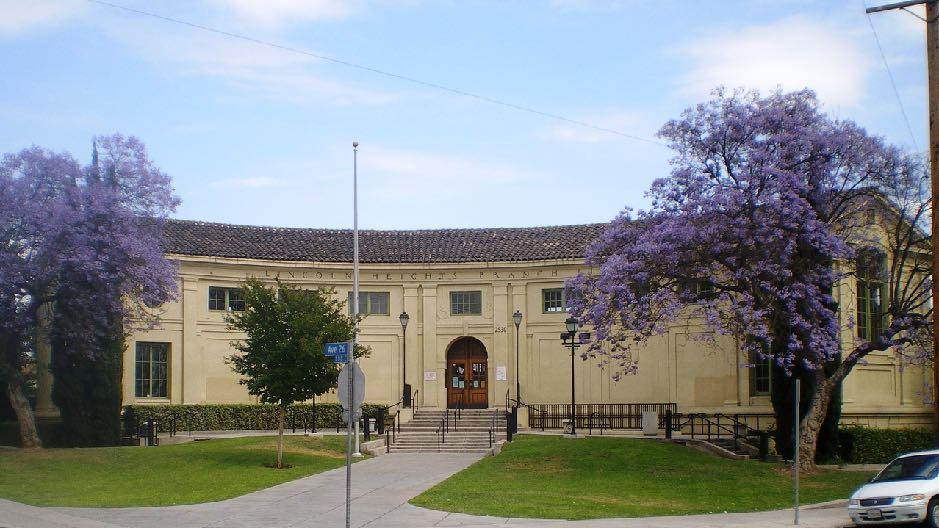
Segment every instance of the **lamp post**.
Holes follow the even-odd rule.
[[[523,314],[518,310],[516,310],[513,315],[513,320],[516,330],[515,334],[516,336],[516,370],[516,408],[521,401],[520,390],[520,374],[519,351],[519,329],[523,316]]]
[[[399,315],[399,319],[402,329],[403,338],[402,339],[403,350],[402,357],[402,402],[405,407],[411,407],[411,394],[409,390],[409,387],[406,382],[406,330],[409,320],[409,316],[405,310]]]
[[[588,343],[590,338],[590,332],[585,332],[577,333],[579,325],[577,319],[573,317],[569,317],[565,322],[566,332],[561,333],[561,338],[563,342],[564,346],[570,346],[571,350],[571,404],[569,417],[571,426],[571,435],[576,434],[575,407],[575,370],[574,355],[577,348]]]

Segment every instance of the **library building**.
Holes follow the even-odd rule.
[[[372,352],[360,361],[366,378],[365,402],[390,405],[400,401],[407,385],[415,406],[430,411],[457,407],[498,410],[514,399],[548,410],[571,402],[573,384],[577,404],[602,405],[666,404],[681,413],[772,415],[769,393],[773,380],[767,365],[751,367],[731,336],[707,342],[697,338],[709,329],[693,319],[677,324],[633,353],[639,362],[639,373],[616,380],[592,360],[571,359],[571,348],[561,340],[567,318],[563,285],[566,278],[591,271],[583,262],[585,247],[607,227],[607,223],[549,227],[396,231],[360,230],[360,311],[365,315],[359,338]],[[239,286],[248,277],[283,281],[302,287],[328,287],[345,299],[352,299],[352,233],[348,230],[260,227],[171,220],[165,230],[168,257],[179,262],[179,298],[161,308],[158,326],[130,332],[124,361],[123,386],[124,404],[255,403],[225,360],[239,336],[226,329],[225,313],[245,309]],[[843,389],[843,422],[883,427],[917,426],[931,423],[929,373],[918,367],[902,364],[902,357],[888,352],[873,354],[847,377]],[[869,297],[856,293],[870,288],[852,278],[836,288],[835,294],[846,316],[862,323],[846,339],[865,332],[863,321],[879,320]],[[48,374],[41,374],[36,409],[39,416],[54,414]],[[519,418],[519,427],[538,427],[536,412]]]

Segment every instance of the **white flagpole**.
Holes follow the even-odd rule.
[[[357,323],[360,312],[359,293],[359,246],[358,223],[357,192],[357,153],[358,141],[353,142],[354,163],[353,216],[353,296],[353,312],[356,322],[355,327],[356,333],[353,338],[353,345],[357,340]],[[361,457],[359,441],[359,420],[355,420],[355,431],[354,435],[355,449],[353,456],[357,457]],[[354,347],[350,358],[350,362],[359,363],[354,357]]]

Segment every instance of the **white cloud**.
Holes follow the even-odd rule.
[[[636,113],[620,110],[612,110],[606,112],[585,116],[578,117],[577,120],[603,128],[617,131],[641,137],[653,138],[655,130],[650,128],[648,120]],[[622,137],[611,133],[571,123],[565,123],[550,127],[542,132],[541,136],[547,138],[565,142],[582,143],[595,143],[613,140],[621,141]]]
[[[234,15],[245,24],[261,26],[267,28],[278,28],[289,23],[298,23],[321,20],[337,20],[346,18],[359,10],[359,2],[355,0],[210,0],[210,3]]]
[[[541,175],[528,169],[500,161],[475,159],[438,153],[389,149],[378,146],[362,146],[359,159],[361,177],[369,179],[373,194],[382,198],[424,196],[432,195],[436,198],[461,195],[468,196],[483,196],[496,186],[535,182],[541,179]]]
[[[397,95],[366,88],[353,83],[330,79],[318,73],[317,68],[321,61],[313,57],[257,45],[250,42],[223,38],[214,35],[195,32],[182,28],[175,28],[171,30],[142,21],[128,22],[120,25],[111,25],[108,29],[115,38],[156,63],[173,65],[186,73],[220,78],[233,86],[277,101],[302,104],[328,102],[332,104],[385,104],[397,100]]]
[[[0,36],[16,36],[43,27],[55,25],[81,13],[86,7],[86,2],[79,0],[0,0]]]
[[[801,17],[790,17],[768,25],[745,27],[699,37],[681,45],[679,51],[688,55],[693,62],[689,72],[682,78],[681,94],[701,99],[707,96],[713,88],[719,85],[770,90],[780,86],[787,90],[795,90],[808,87],[816,91],[822,101],[831,106],[855,106],[865,99],[872,60],[865,48],[860,45],[857,33],[839,27]]]
[[[262,189],[279,188],[291,186],[294,183],[284,178],[266,177],[253,177],[249,178],[240,178],[219,180],[212,183],[217,187],[235,187],[257,189]]]

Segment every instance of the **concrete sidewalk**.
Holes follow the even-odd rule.
[[[183,506],[140,508],[38,508],[0,499],[0,528],[231,528],[344,527],[345,469],[340,468],[221,502]],[[409,528],[432,527],[568,527],[593,528],[618,527],[679,528],[792,526],[792,510],[741,514],[698,515],[693,516],[575,521],[483,517],[434,511],[409,505],[408,500],[479,459],[479,455],[463,454],[391,454],[360,462],[353,465],[353,527]],[[844,506],[803,510],[800,526],[814,528],[832,528],[850,525]]]

